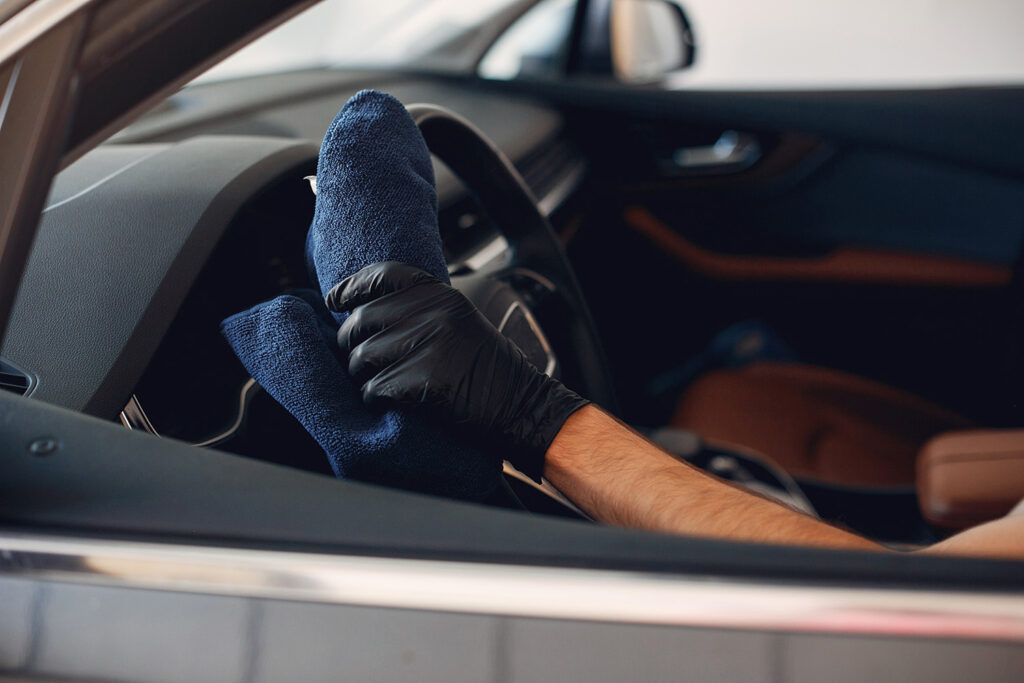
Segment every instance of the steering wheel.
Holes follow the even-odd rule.
[[[564,382],[568,386],[611,412],[618,410],[612,380],[594,324],[574,273],[551,226],[525,182],[506,156],[475,126],[453,112],[435,105],[415,104],[407,107],[431,151],[459,178],[508,243],[503,255],[473,271],[452,273],[452,284],[465,294],[497,328],[519,345],[535,365]],[[564,352],[560,360],[555,351]]]

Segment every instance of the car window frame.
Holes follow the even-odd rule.
[[[173,76],[165,75],[138,83],[118,111],[100,106],[82,90],[123,69],[137,53],[125,49],[119,59],[105,64],[91,40],[110,40],[117,27],[111,23],[113,34],[100,31],[95,10],[119,6],[120,0],[82,2],[59,21],[43,28],[15,54],[6,54],[0,63],[0,74],[13,74],[13,58],[58,53],[62,59],[50,60],[53,88],[36,91],[44,106],[34,123],[37,133],[24,151],[4,159],[5,168],[19,166],[23,175],[12,200],[3,205],[4,247],[0,252],[0,264],[10,264],[20,277],[39,219],[40,210],[54,172],[95,145],[104,136],[167,95],[217,59],[314,2],[307,0],[280,0],[261,4],[271,17],[247,27],[227,46],[219,43],[176,63]],[[991,591],[1021,590],[1023,579],[1011,576],[1021,565],[970,558],[916,558],[800,548],[752,549],[748,544],[708,543],[693,539],[673,539],[664,543],[678,546],[681,559],[689,547],[693,555],[662,567],[668,577],[681,577],[686,567],[702,581],[718,575],[729,556],[736,570],[758,582],[764,580],[763,566],[737,561],[748,553],[773,559],[778,568],[793,567],[793,558],[817,559],[816,582],[822,585],[868,586],[877,583],[879,574],[906,584],[927,583],[929,574],[942,590],[976,587],[978,575],[992,575]],[[639,573],[655,570],[620,554],[613,560],[579,560],[581,570],[597,567]],[[0,292],[0,316],[5,322],[19,279],[9,275]],[[30,399],[17,398],[26,409],[46,412],[52,425],[60,424],[60,417]],[[319,548],[320,552],[340,557],[354,548],[340,543]],[[197,534],[189,538],[191,543],[215,545],[224,539]],[[544,563],[540,555],[520,554],[519,561],[532,566]],[[631,546],[631,532],[622,531],[618,537],[624,551]],[[391,538],[383,538],[376,552],[385,553],[391,546]],[[226,4],[208,0],[192,3],[191,8]],[[20,107],[31,104],[18,93],[10,99]],[[145,438],[122,433],[131,448],[142,442],[128,439]],[[471,561],[494,562],[494,557],[469,555]],[[41,6],[55,7],[57,0],[37,0]],[[249,542],[258,547],[262,540],[257,533]],[[548,561],[566,563],[566,558],[552,556]],[[457,549],[448,553],[449,560],[459,557]],[[158,3],[166,9],[175,4],[169,1]],[[314,552],[316,548],[306,543],[304,550]],[[56,42],[45,42],[48,35]]]

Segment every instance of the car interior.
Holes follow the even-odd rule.
[[[913,548],[1007,513],[1024,497],[1024,325],[1018,263],[1024,236],[1024,140],[1016,115],[1024,95],[1012,88],[858,92],[694,92],[612,82],[582,62],[571,80],[527,73],[509,80],[450,73],[315,69],[193,84],[170,97],[56,175],[2,349],[4,389],[138,430],[323,475],[331,472],[318,444],[250,378],[218,332],[221,319],[310,282],[302,251],[312,212],[317,146],[332,118],[349,96],[366,87],[389,92],[413,109],[436,156],[440,227],[452,280],[473,298],[482,276],[500,285],[503,299],[486,315],[550,371],[682,459],[895,548]],[[566,260],[521,249],[531,218],[473,174],[501,176],[500,155],[510,159],[542,217],[549,222]],[[578,517],[579,512],[510,472],[503,506]],[[417,104],[439,105],[480,130],[501,155],[473,154],[452,127],[429,131],[430,109]],[[509,303],[518,302],[524,314],[509,322]],[[475,300],[494,301],[493,286]]]

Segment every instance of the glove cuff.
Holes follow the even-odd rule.
[[[574,413],[591,402],[575,393],[556,380],[542,375],[542,384],[530,408],[518,422],[518,434],[513,435],[513,441],[521,447],[508,459],[517,469],[539,483],[543,475],[546,453],[551,443],[557,435],[568,418]]]

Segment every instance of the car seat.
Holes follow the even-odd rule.
[[[800,364],[761,361],[736,369],[713,370],[699,377],[680,398],[670,425],[696,432],[710,443],[751,449],[769,458],[794,477],[834,484],[868,487],[914,485],[917,454],[928,440],[939,433],[973,428],[971,421],[906,392],[844,372]]]

